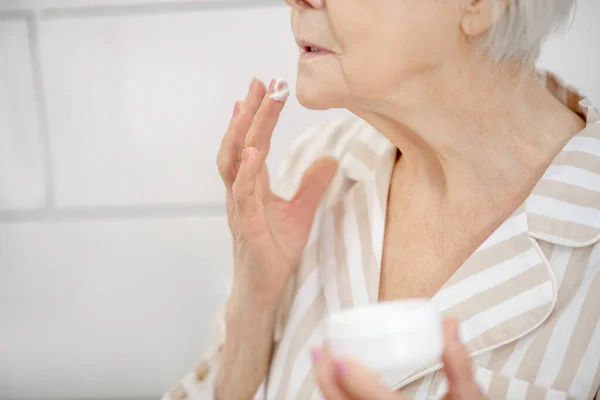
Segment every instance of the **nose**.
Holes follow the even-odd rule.
[[[293,8],[301,9],[312,8],[316,9],[318,8],[322,8],[324,5],[325,0],[285,0],[286,3]]]

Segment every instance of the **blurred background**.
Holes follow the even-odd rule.
[[[231,275],[232,256],[224,204],[224,191],[215,167],[216,152],[236,100],[244,97],[252,75],[268,82],[273,77],[295,81],[297,51],[289,26],[289,10],[281,0],[0,0],[0,399],[157,399],[198,361],[214,313],[227,296]],[[546,44],[540,66],[554,70],[600,105],[600,1],[580,0],[571,32]],[[268,164],[275,168],[292,140],[312,125],[345,114],[338,110],[319,112],[305,110],[291,97],[274,137]]]

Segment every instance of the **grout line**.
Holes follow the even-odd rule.
[[[30,14],[30,12],[25,10],[12,10],[8,11],[0,11],[0,21],[9,21],[16,20],[20,21],[27,20]]]
[[[47,107],[44,84],[41,51],[39,24],[39,20],[37,14],[30,14],[27,25],[28,27],[28,35],[31,63],[31,71],[34,88],[38,121],[38,133],[41,146],[42,160],[45,188],[45,209],[48,211],[55,207],[56,200],[54,167],[51,148]]]
[[[123,219],[147,219],[169,217],[220,216],[226,214],[226,207],[224,203],[172,203],[139,205],[105,206],[60,207],[52,209],[6,210],[0,212],[0,223],[40,222],[47,221],[77,221]]]
[[[9,397],[10,398],[3,398],[3,400],[155,400],[159,397],[110,397],[100,398],[78,397],[66,397],[68,398],[62,397],[58,398],[54,397],[30,398],[17,397],[13,398]]]
[[[128,15],[135,14],[149,14],[166,13],[189,12],[216,10],[235,10],[252,8],[285,6],[284,0],[214,0],[212,1],[183,1],[171,3],[151,3],[116,5],[109,5],[103,6],[99,5],[76,7],[61,7],[44,9],[40,10],[44,18],[58,18],[110,16]]]

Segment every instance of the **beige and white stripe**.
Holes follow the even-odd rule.
[[[588,126],[564,147],[523,205],[482,244],[431,300],[443,314],[455,316],[461,321],[461,333],[474,358],[476,380],[489,399],[594,399],[600,385],[600,113],[552,74],[541,73],[540,77],[554,95],[586,120]],[[274,400],[321,399],[312,377],[308,349],[324,339],[324,320],[329,313],[377,301],[387,197],[390,176],[397,150],[381,135],[361,120],[350,119],[319,127],[298,141],[283,169],[281,195],[291,196],[303,172],[314,159],[323,154],[332,155],[340,159],[340,170],[319,211],[301,266],[281,311],[281,324],[267,383],[256,398]],[[439,364],[406,375],[391,373],[384,380],[408,399],[440,399],[447,390],[447,382]],[[184,379],[166,399],[210,399],[217,361],[204,381]]]

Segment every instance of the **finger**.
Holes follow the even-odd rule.
[[[299,188],[295,195],[291,201],[299,210],[302,214],[302,218],[312,219],[321,200],[337,171],[338,163],[334,158],[328,157],[323,157],[315,162],[304,174],[300,183]]]
[[[259,153],[260,162],[262,165],[255,183],[255,188],[259,193],[262,199],[267,199],[270,191],[268,173],[265,164],[266,158],[269,151],[271,136],[285,102],[285,98],[281,100],[272,99],[268,96],[263,96],[262,102],[258,97],[265,93],[264,87],[261,83],[256,90],[251,90],[250,98],[254,108],[259,107],[254,115],[253,120],[248,133],[245,138],[244,148],[249,147],[253,147],[257,149]],[[271,94],[277,90],[282,90],[282,88],[287,88],[287,83],[284,81],[277,83],[273,80],[269,89]]]
[[[232,199],[239,214],[249,217],[255,214],[257,206],[257,194],[255,189],[258,174],[262,166],[261,159],[257,149],[253,147],[249,147],[244,150],[242,158],[242,162],[239,169],[238,175],[232,187]]]
[[[244,102],[247,104],[250,110],[253,115],[257,112],[261,104],[261,103],[267,92],[267,88],[265,86],[263,82],[255,78],[253,78],[250,85],[248,93]]]
[[[236,175],[241,161],[241,155],[247,135],[256,114],[261,104],[263,98],[265,97],[267,90],[263,82],[254,77],[250,84],[248,92],[243,104],[245,106],[243,111],[247,111],[248,115],[248,120],[244,127],[245,129],[243,137],[238,137],[235,143],[235,156],[234,170]]]
[[[257,180],[257,189],[260,193],[261,198],[265,200],[265,202],[269,200],[271,196],[270,197],[271,192],[269,175],[268,170],[264,163],[258,175]]]
[[[462,343],[459,336],[459,327],[458,322],[454,319],[448,319],[444,321],[444,331],[445,351],[443,356],[445,363],[447,360],[447,367],[448,371],[447,375],[449,380],[463,380],[466,378],[470,378],[472,374],[471,360],[465,347]]]
[[[280,100],[272,99],[269,95],[275,93],[273,92],[287,87],[287,83],[283,81],[276,82],[272,81],[270,85],[268,95],[264,97],[257,112],[256,113],[246,139],[244,147],[251,146],[256,147],[265,159],[269,151],[271,138],[275,127],[279,119],[280,114],[285,104],[286,99]]]
[[[467,349],[460,339],[459,326],[458,322],[454,319],[449,319],[444,321],[444,328],[445,350],[442,358],[444,363],[444,370],[448,380],[449,393],[451,393],[453,398],[476,399],[481,397],[479,388],[474,379],[472,365],[472,361]]]
[[[234,112],[229,125],[223,138],[221,144],[217,157],[217,164],[219,172],[227,190],[230,191],[238,171],[241,160],[241,153],[246,136],[249,130],[255,115],[266,92],[266,88],[262,82],[253,77],[246,98],[243,102],[238,101],[234,108]]]
[[[267,90],[263,82],[255,78],[251,82],[249,91],[245,101],[253,120],[260,106],[262,101],[266,94]],[[267,195],[269,190],[268,173],[264,164],[259,174],[257,182],[258,189],[262,192],[263,198]],[[246,139],[247,131],[242,141],[238,143],[237,153],[240,154]],[[241,155],[238,158],[238,163],[233,167],[238,169]],[[248,130],[250,129],[251,123],[248,126]]]
[[[400,400],[401,398],[380,382],[376,375],[359,364],[348,359],[335,359],[333,362],[337,381],[343,392],[349,397],[356,400]]]
[[[313,364],[313,371],[315,379],[325,399],[330,400],[355,400],[348,397],[346,397],[338,385],[335,374],[334,366],[328,352],[320,348],[314,348],[311,353]]]
[[[230,190],[237,174],[241,156],[241,151],[247,133],[252,123],[253,115],[246,104],[244,102],[238,101],[235,106],[233,115],[229,125],[223,138],[217,156],[217,165],[219,173],[228,191]]]
[[[251,118],[248,125],[247,125],[243,140],[239,143],[238,154],[238,162],[241,162],[241,152],[250,128],[256,114],[259,109],[263,99],[267,93],[267,90],[263,82],[257,79],[258,78],[253,78],[250,85],[248,93],[244,102],[251,116]]]

